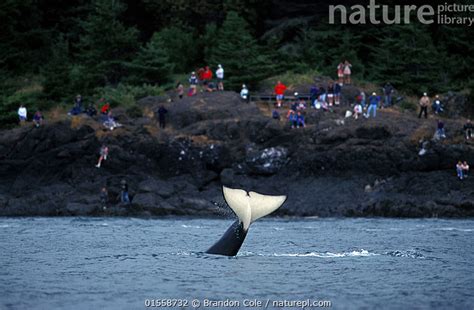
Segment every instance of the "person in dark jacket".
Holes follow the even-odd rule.
[[[34,115],[33,118],[33,122],[37,128],[38,127],[41,126],[43,122],[44,117],[43,116],[41,112],[42,111],[37,110]]]
[[[125,179],[124,179],[122,180],[121,181],[121,186],[120,201],[123,203],[128,203],[129,205],[130,201],[128,191],[128,185]]]
[[[393,89],[392,85],[388,82],[388,84],[387,82],[383,88],[384,94],[384,107],[388,107],[392,105],[392,95]]]
[[[439,113],[443,112],[442,103],[442,102],[439,97],[439,95],[436,95],[434,101],[433,99],[432,108],[435,114],[439,114]]]
[[[159,123],[159,127],[164,129],[166,125],[166,120],[165,116],[167,112],[168,112],[166,108],[162,105],[158,110],[157,112],[158,116]]]

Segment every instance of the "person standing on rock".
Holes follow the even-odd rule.
[[[128,191],[128,185],[125,179],[122,179],[121,182],[121,187],[120,200],[122,203],[126,203],[129,204],[130,202]]]
[[[22,104],[21,103],[19,110],[18,108],[18,113],[20,124],[24,123],[27,119],[27,111],[26,107]]]
[[[315,108],[316,106],[319,91],[317,86],[316,85],[312,85],[310,89],[310,104],[312,108]]]
[[[474,127],[470,119],[468,119],[466,123],[465,125],[464,123],[463,129],[465,133],[465,137],[467,141],[468,140],[471,139],[473,135],[473,131]]]
[[[219,91],[223,91],[224,89],[224,83],[223,85],[224,77],[224,70],[221,64],[218,64],[218,69],[216,71],[216,75],[218,82],[218,89]]]
[[[340,105],[340,101],[342,88],[340,84],[338,83],[336,83],[334,87],[334,93],[335,105]]]
[[[100,200],[102,209],[103,210],[105,211],[107,207],[108,201],[108,192],[106,188],[104,186],[101,190],[100,196]]]
[[[204,90],[209,91],[209,86],[208,86],[211,81],[213,77],[213,73],[212,72],[208,66],[205,66],[204,70],[201,75],[200,78],[202,79],[203,85]]]
[[[469,177],[468,176],[469,170],[469,166],[467,162],[468,161],[464,161],[462,165],[464,179],[465,178]]]
[[[159,123],[159,127],[163,129],[165,129],[166,123],[166,119],[165,117],[167,112],[168,112],[166,108],[165,108],[162,104],[157,111]]]
[[[344,72],[344,84],[351,84],[351,70],[352,64],[347,60],[345,60],[344,65],[344,69],[343,74]]]
[[[362,108],[365,109],[366,107],[366,100],[367,102],[366,98],[367,100],[366,96],[367,97],[365,92],[363,91],[361,91],[360,94]]]
[[[249,91],[246,85],[244,84],[243,83],[242,88],[240,94],[241,98],[246,101],[248,101],[249,97]]]
[[[432,107],[435,114],[438,114],[442,112],[443,111],[442,107],[442,103],[439,97],[439,95],[435,95],[435,101],[434,99]]]
[[[280,108],[282,104],[283,98],[284,100],[284,95],[287,88],[281,81],[278,81],[274,89],[274,91],[276,95],[276,104],[277,108]]]
[[[430,107],[430,99],[427,94],[428,93],[424,93],[419,102],[420,107],[420,111],[418,117],[418,118],[422,118],[421,117],[424,112],[424,116],[426,120],[427,117],[427,109],[429,105]]]
[[[376,111],[380,101],[380,98],[381,97],[377,96],[376,92],[373,92],[371,96],[369,98],[369,107],[366,115],[366,119],[370,117],[370,113],[373,112],[373,116],[375,119],[376,115]]]
[[[392,104],[392,98],[393,88],[392,86],[388,81],[383,88],[384,94],[384,107],[390,107]]]
[[[176,85],[176,91],[178,95],[179,99],[182,99],[184,94],[184,86],[179,80]]]
[[[193,71],[189,79],[190,87],[190,91],[188,92],[188,96],[192,96],[196,95],[197,91],[197,86],[199,82],[198,78],[197,77],[195,72]]]
[[[330,81],[327,88],[327,98],[329,106],[333,106],[334,102],[334,85],[332,81]]]
[[[107,158],[109,151],[109,149],[104,143],[101,147],[100,152],[100,156],[97,164],[96,167],[99,168],[101,167],[101,164],[103,160],[107,160]]]
[[[436,135],[437,135],[439,139],[444,138],[446,138],[444,126],[444,124],[441,120],[437,120],[437,130]]]
[[[457,177],[461,180],[463,180],[464,176],[463,174],[464,172],[463,167],[463,163],[459,160],[456,166]]]
[[[341,61],[337,67],[338,84],[340,84],[342,86],[344,82],[344,63],[342,62]]]

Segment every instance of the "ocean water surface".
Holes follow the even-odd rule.
[[[164,219],[106,218],[0,218],[0,309],[102,309],[193,308],[192,300],[198,300],[200,309],[217,309],[205,306],[205,300],[228,303],[219,305],[219,309],[229,305],[240,308],[250,305],[257,309],[272,308],[282,301],[293,302],[307,300],[313,302],[329,301],[333,309],[398,309],[402,308],[433,309],[474,309],[474,220],[415,219],[411,220],[385,219],[263,219],[253,224],[240,252],[236,257],[230,258],[204,254],[205,250],[217,240],[234,220],[168,218]],[[163,300],[176,299],[173,307],[155,307]]]

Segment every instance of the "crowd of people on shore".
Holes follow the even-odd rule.
[[[339,63],[337,67],[337,81],[330,81],[326,84],[312,85],[309,90],[309,96],[300,96],[296,91],[287,106],[285,96],[289,89],[283,82],[278,80],[273,90],[275,98],[274,108],[272,112],[272,119],[281,120],[283,113],[288,123],[289,128],[293,129],[306,127],[305,113],[307,108],[331,112],[333,107],[342,105],[341,97],[343,86],[351,84],[352,64],[347,60]],[[388,81],[382,88],[383,97],[374,92],[368,97],[363,89],[354,99],[353,109],[346,111],[345,118],[351,117],[355,119],[364,118],[376,118],[378,108],[387,108],[393,105],[394,88]],[[188,80],[189,86],[187,96],[197,95],[199,86],[202,92],[224,91],[224,68],[220,63],[215,70],[216,81],[209,65],[192,72]],[[95,117],[98,113],[96,106],[100,109],[99,118],[103,126],[111,130],[121,126],[113,116],[110,104],[103,97],[96,104],[91,103],[84,109],[83,104],[83,97],[79,94],[73,99],[73,106],[67,115],[76,116],[84,113],[91,117]],[[431,107],[435,115],[442,113],[444,109],[443,103],[437,94],[432,101],[425,91],[419,101],[419,111],[418,118],[424,117],[428,119],[428,107]],[[166,115],[169,111],[161,104],[154,114],[158,117],[158,124],[161,129],[166,128]],[[466,161],[460,162],[456,165],[457,174],[460,179],[466,178],[469,167]],[[446,138],[444,123],[438,118],[436,128],[435,139],[442,139]],[[109,149],[106,145],[102,145],[99,152],[99,157],[96,167],[100,168],[103,161],[107,159]],[[473,125],[469,119],[463,127],[466,141],[473,138]],[[36,127],[43,125],[44,117],[40,110],[35,111],[32,120]],[[27,110],[25,106],[21,105],[18,110],[19,123],[25,123],[28,119]],[[244,83],[240,92],[241,99],[249,102],[250,96],[248,87]],[[176,92],[179,99],[183,98],[185,94],[185,87],[179,80],[176,85]],[[285,107],[289,108],[286,113],[280,110]],[[309,99],[309,105],[306,101],[305,98]]]

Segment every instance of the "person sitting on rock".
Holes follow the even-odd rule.
[[[86,114],[90,117],[95,117],[93,116],[97,115],[97,111],[93,103],[90,103],[87,108],[86,110]]]
[[[381,97],[377,96],[376,92],[373,92],[371,96],[369,98],[369,107],[366,116],[366,118],[369,118],[372,111],[373,112],[373,116],[375,119],[376,115],[376,111],[378,106],[380,102],[380,98]]]
[[[121,183],[120,202],[129,204],[130,202],[128,190],[128,185],[126,181],[127,180],[122,179],[121,182]]]
[[[240,94],[240,96],[243,100],[248,101],[249,97],[249,91],[246,85],[244,84],[243,83],[242,88]]]
[[[274,109],[272,112],[272,118],[276,120],[280,120],[281,118],[280,114],[277,109]]]
[[[101,164],[103,160],[107,160],[108,155],[109,151],[109,148],[104,144],[103,144],[100,149],[100,156],[97,164],[96,167],[99,168],[101,167]]]
[[[27,120],[27,110],[25,106],[21,104],[19,110],[18,108],[18,113],[20,124],[23,123]]]
[[[306,102],[302,97],[298,97],[298,100],[296,108],[298,111],[302,111],[306,109],[307,107]]]
[[[459,160],[456,166],[457,176],[460,180],[463,180],[463,174],[464,172],[463,167],[463,163],[460,161]]]
[[[439,113],[443,112],[442,103],[440,99],[439,95],[436,95],[432,105],[433,110],[435,114],[439,114]]]
[[[274,91],[276,95],[276,107],[279,108],[281,107],[285,92],[287,88],[281,81],[278,81],[274,89]]]
[[[444,124],[441,120],[437,120],[437,129],[436,134],[438,137],[439,138],[446,138],[444,126]]]
[[[289,122],[290,128],[295,128],[297,124],[297,116],[295,111],[291,109],[289,109],[287,114],[287,118]]]
[[[107,205],[109,200],[108,196],[108,192],[105,186],[101,190],[100,195],[100,199],[102,210],[106,211],[105,210],[107,209]]]
[[[473,131],[474,127],[469,118],[466,123],[465,125],[464,123],[463,129],[465,133],[465,137],[467,141],[473,137]]]
[[[297,113],[297,128],[301,127],[304,128],[305,126],[305,119],[303,114],[299,111]]]
[[[82,96],[78,94],[74,100],[74,105],[70,112],[69,111],[68,115],[78,115],[82,113]]]
[[[107,114],[106,120],[103,123],[103,125],[111,130],[113,130],[118,127],[122,127],[120,126],[122,125],[115,121],[114,117],[112,115],[112,111],[108,111],[110,112]]]
[[[33,118],[33,122],[37,128],[38,127],[41,126],[43,122],[44,117],[43,116],[40,110],[37,110],[34,115]]]
[[[418,118],[422,118],[421,117],[424,112],[425,120],[427,117],[427,109],[430,104],[430,99],[427,94],[426,91],[421,98],[419,102],[420,107],[420,111],[418,117]]]
[[[362,117],[363,112],[361,103],[360,102],[358,103],[354,106],[353,113],[354,120],[355,119],[357,120],[361,115]]]
[[[462,165],[463,173],[463,177],[466,178],[468,177],[469,170],[469,166],[467,162],[468,161],[464,161]]]

